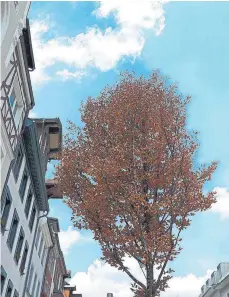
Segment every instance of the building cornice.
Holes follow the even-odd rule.
[[[46,217],[44,217],[43,219],[42,217],[41,225],[42,233],[43,233],[46,244],[46,247],[51,247],[53,244],[52,239],[51,232],[49,228],[48,222]]]
[[[47,196],[45,184],[45,179],[42,173],[40,150],[40,148],[38,142],[37,135],[36,126],[32,120],[28,119],[25,121],[24,138],[24,139],[27,155],[29,166],[30,171],[33,183],[35,194],[39,210],[42,211],[48,211],[49,209],[48,201]]]

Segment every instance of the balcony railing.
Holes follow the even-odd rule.
[[[17,62],[14,57],[13,61],[10,61],[11,67],[11,68],[8,74],[5,79],[5,80],[2,81],[1,88],[1,110],[3,121],[4,122],[7,133],[13,152],[15,150],[17,142],[17,137],[18,135],[14,120],[14,118],[10,104],[9,97],[9,96],[14,79],[17,72],[18,63]]]

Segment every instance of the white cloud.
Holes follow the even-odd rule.
[[[86,75],[86,73],[82,71],[80,71],[70,72],[69,70],[65,69],[64,70],[58,71],[55,73],[64,81],[70,79],[76,79],[80,81],[82,78],[82,77]]]
[[[29,115],[28,114],[29,118],[37,118],[37,114],[32,110],[30,110]]]
[[[77,288],[77,292],[82,293],[84,297],[97,297],[106,296],[107,293],[113,293],[115,297],[133,297],[133,294],[130,289],[130,280],[126,274],[107,264],[102,263],[100,260],[95,260],[88,268],[87,272],[77,272],[70,282],[71,284],[75,284]],[[201,286],[205,283],[206,279],[210,277],[212,270],[208,270],[204,276],[198,277],[192,274],[187,275],[182,277],[175,277],[169,281],[170,288],[165,291],[167,292],[161,293],[161,297],[175,297],[179,296],[192,297],[199,296],[201,290]],[[138,265],[134,259],[129,258],[125,261],[128,261],[128,266],[133,274],[142,280],[142,273]]]
[[[92,238],[90,237],[84,237],[79,231],[71,229],[73,228],[70,225],[66,231],[60,230],[59,235],[59,239],[61,248],[64,254],[66,255],[72,247],[74,245],[78,243],[87,242],[92,240]]]
[[[163,30],[165,26],[165,21],[164,12],[162,8],[163,1],[130,1],[132,2],[127,1],[123,1],[117,0],[119,1],[102,1],[99,8],[94,12],[98,17],[107,17],[113,13],[115,17],[117,23],[123,28],[130,28],[131,30],[148,29],[153,29],[158,36]]]
[[[55,73],[65,79],[74,78],[78,79],[83,76],[77,74],[82,72],[86,67],[93,67],[103,71],[109,70],[115,67],[120,60],[125,57],[134,59],[140,55],[145,42],[145,30],[153,30],[157,36],[163,31],[165,24],[165,20],[163,6],[163,2],[144,1],[123,2],[118,1],[100,2],[99,6],[93,13],[100,18],[105,18],[113,13],[118,26],[114,29],[109,27],[104,30],[100,30],[97,26],[87,28],[85,32],[72,37],[68,36],[57,37],[45,40],[45,33],[51,31],[53,26],[50,22],[48,17],[44,20],[36,20],[31,23],[31,31],[34,54],[36,65],[36,69],[31,75],[33,83],[43,83],[51,79],[51,75],[48,74],[47,69],[59,62],[65,64],[65,69],[58,69]],[[74,72],[69,72],[66,67],[74,68]]]
[[[222,220],[227,219],[229,219],[229,191],[225,188],[216,187],[214,190],[217,194],[216,195],[217,202],[214,204],[210,210],[210,211],[215,213],[219,213]]]
[[[170,288],[168,288],[165,292],[161,294],[161,297],[184,297],[182,296],[189,297],[197,297],[200,295],[202,286],[211,275],[211,273],[214,271],[209,269],[204,276],[198,277],[197,276],[193,274],[189,274],[185,276],[181,277],[175,277],[170,280],[169,283]]]

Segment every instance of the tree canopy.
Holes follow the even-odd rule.
[[[88,99],[81,109],[83,128],[78,128],[75,124],[70,123],[57,173],[63,194],[67,197],[66,202],[73,211],[72,219],[75,226],[92,230],[95,238],[100,244],[105,261],[123,271],[127,273],[133,282],[133,290],[137,296],[152,297],[158,296],[166,287],[171,274],[169,267],[169,262],[174,260],[181,250],[181,232],[189,226],[193,215],[197,212],[208,210],[215,201],[215,193],[211,192],[204,195],[202,186],[208,181],[216,168],[217,163],[213,162],[209,165],[194,166],[195,156],[198,147],[197,132],[188,130],[186,126],[187,108],[190,98],[179,93],[176,85],[171,85],[168,80],[157,72],[153,72],[148,78],[136,77],[134,73],[125,72],[114,86],[106,87],[98,97]],[[145,282],[141,281],[134,276],[124,262],[124,256],[130,256],[137,260],[145,278]]]

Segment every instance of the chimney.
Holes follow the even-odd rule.
[[[113,293],[107,293],[107,297],[113,297]]]

